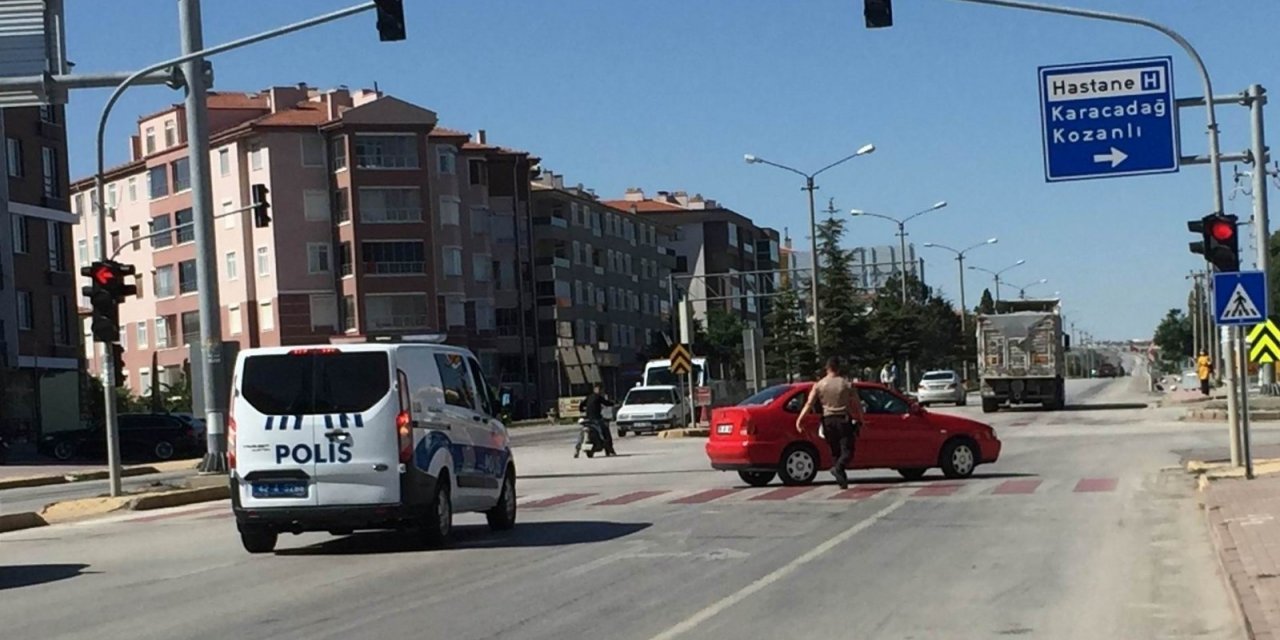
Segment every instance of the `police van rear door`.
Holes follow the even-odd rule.
[[[319,506],[395,504],[400,501],[400,465],[402,461],[399,431],[403,426],[406,442],[411,438],[411,414],[407,397],[408,382],[403,372],[394,369],[393,347],[350,346],[345,348],[340,358],[320,358],[314,373],[317,441],[326,446],[315,461],[319,488]]]
[[[311,378],[315,358],[321,357],[319,349],[262,349],[242,353],[237,365],[234,404],[235,436],[235,470],[240,479],[239,498],[243,508],[264,508],[314,506],[318,504],[316,482],[316,440]]]

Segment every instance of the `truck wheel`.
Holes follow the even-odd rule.
[[[982,408],[984,413],[993,413],[998,411],[999,403],[997,400],[984,398],[982,401]]]

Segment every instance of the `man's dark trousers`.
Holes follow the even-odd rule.
[[[847,415],[836,415],[822,417],[822,425],[824,436],[830,448],[833,459],[832,473],[842,488],[847,487],[847,475],[845,467],[852,457],[854,450],[854,425]]]

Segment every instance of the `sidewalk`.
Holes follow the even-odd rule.
[[[1247,481],[1242,479],[1223,479],[1209,482],[1204,495],[1204,506],[1213,539],[1219,553],[1221,562],[1244,618],[1249,638],[1261,640],[1280,640],[1280,476],[1275,475]]]

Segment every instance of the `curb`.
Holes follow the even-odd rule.
[[[109,472],[105,470],[97,471],[72,473],[60,475],[34,476],[4,480],[0,480],[0,490],[35,487],[105,479],[109,478]],[[156,474],[162,472],[154,466],[143,466],[122,468],[122,477],[129,477]]]
[[[710,433],[710,428],[688,428],[684,429],[677,429],[660,431],[657,435],[660,438],[680,438],[703,437],[708,437]]]
[[[145,511],[227,499],[230,497],[230,486],[225,484],[204,487],[172,490],[160,493],[139,495],[126,499],[122,504],[119,499],[85,498],[54,503],[47,505],[42,513],[28,512],[0,515],[0,533],[15,531],[65,522],[85,519],[120,511]],[[74,508],[79,502],[90,508],[69,517],[54,517],[52,523],[44,514],[55,507]]]
[[[223,485],[193,489],[185,489],[162,493],[140,496],[130,501],[125,509],[139,511],[150,510],[226,499],[230,498],[230,485]]]
[[[22,512],[18,513],[0,515],[0,533],[20,530],[44,526],[48,525],[44,518],[37,513],[33,512]]]
[[[1200,504],[1214,549],[1220,576],[1228,593],[1238,620],[1246,638],[1253,640],[1256,635],[1248,615],[1241,590],[1248,587],[1239,583],[1228,565],[1240,563],[1233,536],[1229,548],[1223,537],[1232,537],[1219,516],[1219,507],[1210,505],[1202,499]],[[1207,489],[1207,483],[1202,475],[1201,480]],[[1229,553],[1232,557],[1228,558]]]

